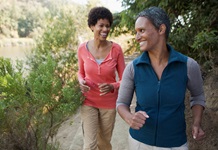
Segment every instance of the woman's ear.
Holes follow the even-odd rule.
[[[90,26],[91,31],[93,32],[94,30],[94,26]]]
[[[161,24],[159,28],[159,33],[164,34],[165,34],[166,30],[166,28],[165,24]]]

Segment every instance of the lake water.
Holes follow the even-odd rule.
[[[25,60],[27,54],[28,55],[29,53],[32,48],[31,46],[23,46],[25,47],[20,46],[16,46],[14,47],[0,47],[0,57],[9,58],[13,61],[17,60],[17,59],[21,60]]]
[[[30,52],[32,48],[32,46],[17,46],[13,47],[0,47],[0,57],[9,58],[10,58],[13,65],[17,64],[16,63],[16,60],[23,60],[25,61],[27,55],[31,53]],[[23,67],[24,70],[23,75],[24,77],[28,75],[28,71],[27,70],[28,67],[24,62]]]

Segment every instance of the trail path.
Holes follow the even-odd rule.
[[[82,150],[83,143],[83,139],[80,116],[79,111],[77,114],[62,124],[56,136],[57,141],[60,142],[60,149],[63,150]],[[127,143],[128,135],[128,127],[126,123],[122,120],[118,114],[117,114],[116,118],[115,127],[113,132],[112,141],[113,150],[127,150],[128,142]]]

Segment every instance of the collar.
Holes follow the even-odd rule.
[[[187,57],[179,52],[177,52],[177,51],[173,49],[173,47],[168,44],[167,43],[167,48],[170,53],[168,63],[169,64],[173,62],[181,62],[186,63],[187,61]],[[144,52],[137,58],[135,60],[136,65],[143,63],[141,64],[147,64],[151,65],[149,56],[147,51]]]

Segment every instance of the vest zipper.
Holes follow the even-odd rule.
[[[156,129],[155,136],[155,146],[157,142],[157,140],[156,142],[157,138],[157,134],[158,130],[157,132],[159,122],[158,124],[158,121],[159,115],[160,101],[160,86],[161,82],[159,79],[157,89],[157,93],[158,99],[157,97],[158,104],[157,108],[158,106],[157,119]]]

